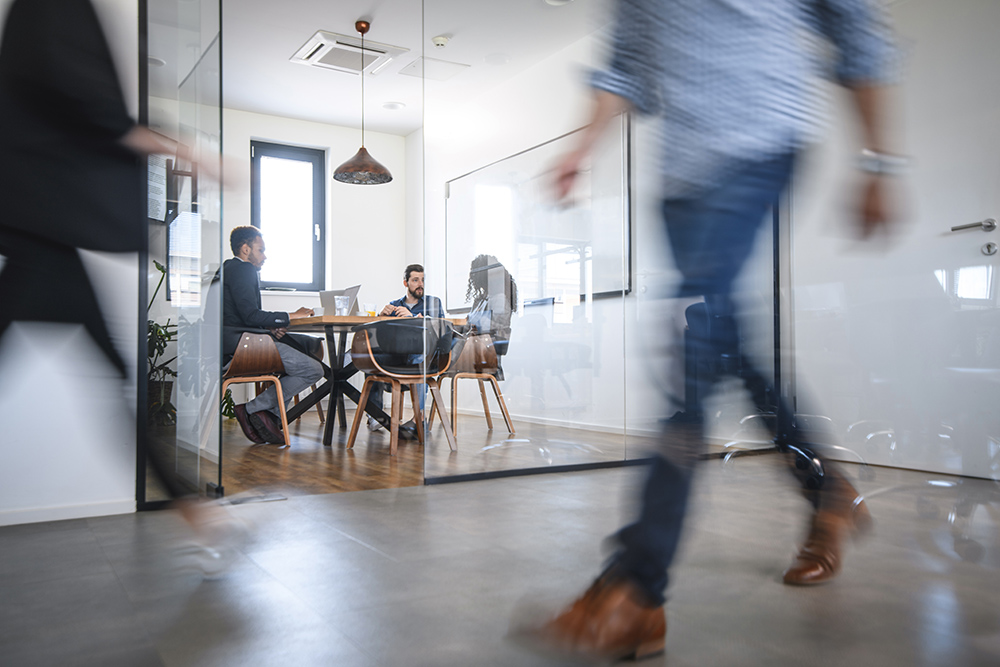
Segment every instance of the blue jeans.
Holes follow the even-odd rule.
[[[735,167],[722,185],[695,198],[664,200],[662,212],[676,264],[682,277],[677,297],[704,296],[708,312],[708,326],[693,328],[688,340],[704,358],[718,359],[740,354],[732,297],[733,283],[752,251],[758,231],[768,212],[786,187],[792,170],[794,155],[788,154],[764,161],[743,163]],[[663,452],[652,460],[641,496],[641,509],[637,521],[621,530],[615,537],[620,549],[612,558],[609,570],[634,580],[652,601],[662,604],[668,581],[667,573],[677,549],[686,512],[694,469],[703,449],[703,419],[699,405],[688,418],[667,420],[663,436]],[[720,376],[712,375],[699,380],[698,397],[705,397]],[[741,375],[748,385],[762,380],[760,374],[752,373],[753,380]]]

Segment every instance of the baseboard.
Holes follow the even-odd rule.
[[[133,499],[100,503],[34,508],[29,508],[18,510],[0,511],[0,526],[4,526],[85,518],[132,513],[136,512],[136,503]]]

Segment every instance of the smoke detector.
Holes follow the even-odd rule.
[[[448,36],[442,35],[438,35],[440,36],[433,37],[431,41],[436,48],[443,48],[447,45],[450,40]]]

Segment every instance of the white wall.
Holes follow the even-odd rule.
[[[135,511],[135,384],[138,316],[137,295],[138,272],[136,256],[127,254],[82,253],[114,340],[129,367],[129,379],[123,385],[79,326],[27,323],[14,325],[0,342],[0,421],[6,425],[0,442],[0,455],[5,463],[0,469],[0,525],[101,515]],[[137,4],[132,0],[95,0],[116,60],[126,98],[133,113],[137,108]],[[2,2],[0,9],[5,14],[9,2]]]
[[[360,301],[383,304],[402,295],[402,269],[413,260],[407,254],[406,236],[408,164],[405,138],[367,131],[365,137],[366,148],[394,175],[390,183],[372,186],[345,185],[332,179],[334,169],[353,155],[360,147],[360,132],[354,129],[229,109],[223,109],[223,148],[226,186],[223,197],[224,223],[224,257],[229,258],[228,236],[233,227],[250,224],[250,140],[259,140],[326,150],[327,202],[327,289],[334,289],[361,283]],[[292,311],[303,305],[319,307],[319,297],[314,291],[288,294],[265,294],[262,305],[266,309]]]

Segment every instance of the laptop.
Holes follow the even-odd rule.
[[[348,315],[356,315],[360,314],[358,302],[358,295],[361,284],[343,289],[322,291],[319,293],[321,304],[324,310],[324,314],[332,315],[336,313],[336,307],[335,296],[346,296],[350,297],[350,304],[348,310]]]

